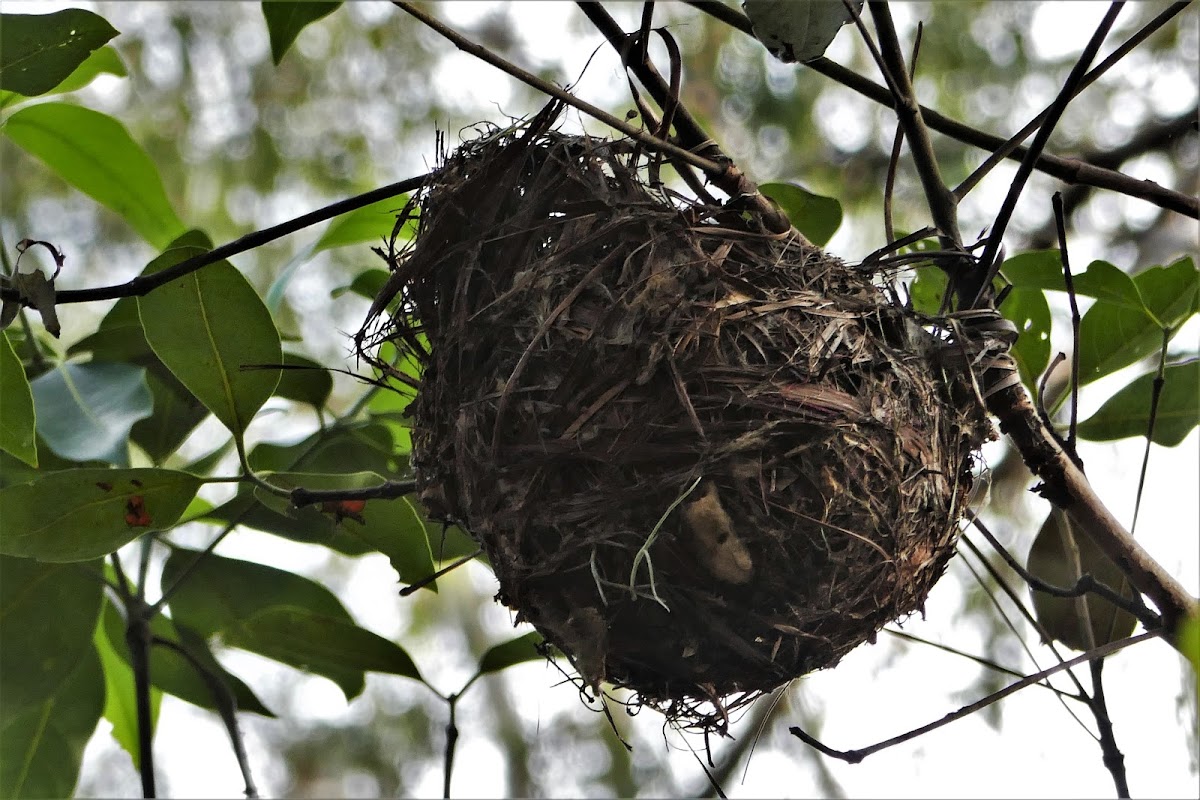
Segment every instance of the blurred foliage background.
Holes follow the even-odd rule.
[[[447,131],[451,145],[481,119],[502,123],[541,108],[543,97],[466,56],[385,2],[350,2],[305,30],[280,65],[274,66],[260,4],[245,2],[86,3],[121,32],[113,44],[129,70],[127,78],[105,77],[78,93],[78,101],[119,118],[151,155],[182,218],[221,243],[341,198],[422,173],[433,167],[435,130]],[[883,243],[882,189],[896,124],[892,112],[801,66],[776,63],[757,42],[682,3],[656,5],[656,24],[666,24],[684,47],[684,103],[756,181],[794,180],[840,200],[847,216],[828,249],[848,259],[861,258]],[[678,737],[664,737],[658,721],[615,716],[632,754],[612,734],[604,715],[585,710],[557,673],[539,663],[485,679],[460,703],[458,777],[464,787],[493,786],[495,796],[651,796],[707,793],[707,779]],[[260,786],[269,795],[309,797],[435,794],[440,788],[446,705],[414,684],[370,675],[366,692],[346,708],[324,681],[245,653],[224,652],[221,660],[248,681],[281,719],[244,721]],[[923,103],[984,130],[1006,136],[1051,102],[1091,27],[1062,46],[1057,32],[1092,11],[1077,3],[960,1],[897,3],[894,10],[904,41],[925,22],[915,84]],[[1051,153],[1081,156],[1195,195],[1200,145],[1195,130],[1197,88],[1197,12],[1191,8],[1073,102],[1051,141]],[[395,575],[375,556],[357,560],[246,531],[219,552],[278,563],[319,578],[339,594],[363,624],[400,641],[442,691],[454,691],[488,645],[512,635],[489,574],[475,563],[442,581],[441,592],[396,598]],[[24,237],[50,239],[70,255],[58,289],[111,284],[132,278],[156,254],[117,217],[78,193],[5,140],[0,145],[6,179],[0,183],[0,232],[8,245]],[[616,57],[577,9],[569,3],[449,3],[427,7],[474,40],[620,115],[632,106]],[[737,727],[738,740],[713,744],[717,774],[733,792],[763,791],[769,775],[788,781],[777,792],[838,796],[843,788],[827,764],[785,733],[789,723],[819,735],[828,715],[847,713],[831,699],[813,697],[802,680],[781,703],[762,702]],[[365,246],[321,252],[295,273],[276,318],[291,346],[323,364],[354,370],[347,333],[360,325],[367,302],[351,293],[330,295],[366,268],[382,266]],[[1195,222],[1110,193],[1071,189],[1069,234],[1080,265],[1101,256],[1131,271],[1196,250]],[[238,792],[236,766],[214,717],[168,697],[157,734],[165,794],[190,794],[200,777],[224,771]],[[956,564],[935,596],[940,619],[952,619],[956,645],[1004,663],[1023,663],[1020,646],[991,601],[996,586]],[[999,444],[987,453],[994,487],[986,515],[1007,544],[1022,552],[1038,527],[1024,468]],[[126,754],[102,737],[103,726],[85,761],[80,796],[136,795],[138,781]],[[1009,253],[1053,244],[1049,196],[1060,184],[1038,173],[1031,182],[1009,233]],[[304,231],[233,259],[262,294],[317,234]],[[963,203],[964,235],[984,231],[1016,167],[1008,161]],[[923,195],[906,158],[896,183],[897,228],[911,230],[927,223]],[[1008,682],[1002,675],[963,666],[944,682],[950,702],[963,703]],[[951,185],[965,177],[986,154],[934,134],[944,173]],[[878,81],[877,73],[853,29],[845,28],[825,55]],[[311,414],[279,409],[265,437],[293,442],[315,428]],[[91,330],[109,304],[95,303],[65,313],[61,350]],[[1112,38],[1119,42],[1166,5],[1129,3]],[[922,646],[883,637],[872,669],[883,670]],[[860,744],[902,729],[901,722],[871,725],[872,712],[851,706],[862,718]],[[332,408],[349,406],[361,385],[338,374]],[[641,4],[612,3],[609,10],[629,31],[636,27]],[[1183,781],[1195,776],[1195,723],[1184,721],[1193,763],[1177,765]],[[207,453],[207,422],[189,439],[184,453]],[[752,742],[762,733],[746,784],[738,785]],[[1188,712],[1185,681],[1170,687],[1186,719]],[[912,717],[917,723],[940,715],[942,706],[924,705]],[[199,546],[207,534],[182,532],[179,542]],[[1003,705],[988,710],[988,723],[1003,726]],[[1102,774],[1098,750],[1088,770]]]

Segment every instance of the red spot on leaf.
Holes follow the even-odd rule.
[[[339,501],[327,501],[322,503],[321,508],[322,512],[333,516],[335,524],[340,524],[346,518],[352,519],[361,524],[366,524],[362,513],[366,507],[367,500],[341,500]]]
[[[133,495],[128,498],[125,510],[125,522],[130,527],[148,527],[153,524],[153,520],[146,510],[143,496],[139,495]]]
[[[110,492],[113,488],[113,484],[109,482],[100,481],[95,483],[98,488],[105,492]]]

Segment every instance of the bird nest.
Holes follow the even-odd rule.
[[[585,684],[622,686],[681,725],[724,731],[730,710],[805,673],[833,665],[891,621],[919,610],[953,554],[974,453],[990,430],[981,409],[951,396],[963,386],[932,357],[941,349],[869,275],[825,253],[796,234],[772,235],[750,211],[687,201],[648,181],[635,143],[561,134],[544,123],[481,135],[449,154],[407,210],[420,218],[415,240],[388,255],[393,275],[358,338],[360,352],[396,375],[377,346],[388,341],[419,365],[419,390],[412,405],[412,463],[420,496],[431,518],[461,525],[480,543],[500,582],[498,597],[570,659]]]

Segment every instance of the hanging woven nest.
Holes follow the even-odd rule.
[[[792,235],[768,234],[750,212],[691,203],[647,183],[633,142],[564,135],[543,122],[469,140],[448,156],[419,196],[419,234],[392,261],[393,276],[358,338],[360,350],[379,366],[378,345],[389,341],[419,364],[420,387],[412,406],[412,466],[429,517],[463,526],[483,547],[501,585],[497,597],[570,658],[585,684],[623,686],[682,725],[723,731],[729,710],[804,673],[831,666],[887,624],[919,609],[954,551],[973,455],[990,430],[976,403],[951,402],[961,386],[942,373],[931,338],[865,274]]]

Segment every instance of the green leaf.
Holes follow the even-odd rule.
[[[128,441],[131,429],[137,421],[150,416],[153,410],[153,401],[143,368],[125,364],[101,363],[74,364],[64,363],[36,378],[31,385],[37,413],[37,431],[47,446],[64,458],[79,461],[102,461],[123,467],[129,464]]]
[[[348,292],[352,292],[369,300],[374,300],[381,290],[391,274],[386,270],[378,268],[370,268],[358,274],[349,285],[336,288],[331,292],[331,297],[335,299]]]
[[[245,620],[225,635],[227,644],[256,652],[279,661],[328,677],[340,686],[349,700],[361,691],[362,672],[369,671],[399,675],[423,681],[415,664],[403,649],[391,641],[343,620],[314,613],[304,608],[277,606],[264,610]]]
[[[154,368],[147,371],[146,379],[153,401],[153,413],[135,424],[131,431],[131,439],[145,451],[155,464],[160,465],[171,455],[175,453],[183,442],[208,415],[208,410],[199,399],[163,367],[161,373]],[[195,474],[208,474],[188,468]]]
[[[480,675],[496,672],[516,664],[539,659],[541,656],[536,647],[543,641],[543,637],[534,631],[490,648],[481,658],[478,671]]]
[[[948,284],[947,276],[942,270],[930,265],[920,269],[914,279],[909,286],[909,294],[913,308],[916,312],[930,316],[936,316],[939,312]]]
[[[745,0],[741,6],[752,23],[754,34],[773,56],[786,63],[809,61],[818,58],[824,53],[843,25],[852,20],[850,12],[839,2],[812,3],[789,0]],[[861,8],[863,2],[859,0],[855,8]]]
[[[768,183],[759,186],[760,192],[776,202],[788,216],[794,227],[802,233],[815,245],[824,246],[840,226],[843,214],[840,202],[834,198],[822,196],[812,193],[795,183]]]
[[[1151,267],[1132,278],[1144,303],[1144,309],[1138,310],[1099,299],[1084,315],[1080,323],[1079,344],[1079,384],[1085,385],[1159,351],[1164,345],[1164,328],[1168,329],[1168,340],[1191,314],[1195,313],[1200,275],[1190,259],[1182,259],[1167,267]]]
[[[36,468],[38,464],[35,431],[35,410],[30,385],[20,360],[13,348],[6,332],[0,331],[0,448],[12,454],[30,466]]]
[[[280,339],[269,312],[244,276],[227,261],[220,261],[169,283],[138,299],[139,313],[147,341],[164,364],[236,436],[241,436],[256,412],[272,394],[279,379],[279,369],[243,369],[245,365],[280,364],[282,357]],[[154,261],[147,271],[151,274],[211,248],[211,241],[200,231],[191,231],[172,243],[172,248]]]
[[[397,216],[404,208],[408,200],[407,194],[384,199],[334,218],[313,246],[313,254],[326,250],[367,242],[381,242],[388,238],[397,224]],[[411,238],[415,233],[415,225],[410,221],[405,226],[398,239],[402,240]]]
[[[162,248],[185,228],[168,200],[156,166],[143,149],[134,141],[121,123],[105,114],[78,106],[60,103],[42,103],[21,109],[8,118],[3,130],[13,142],[40,160],[69,183],[119,215],[142,237],[156,247]]]
[[[1084,532],[1077,530],[1064,512],[1054,507],[1040,529],[1030,551],[1027,567],[1030,573],[1048,583],[1063,588],[1072,588],[1084,572],[1126,597],[1132,599],[1133,595],[1122,573]],[[1075,650],[1086,651],[1093,646],[1087,639],[1081,610],[1082,602],[1079,598],[1059,598],[1037,590],[1031,590],[1037,619],[1054,639]],[[1086,604],[1094,646],[1100,646],[1130,636],[1137,621],[1132,615],[1093,593],[1086,596]],[[1080,570],[1076,570],[1073,556],[1068,555],[1068,536],[1078,550]]]
[[[42,702],[56,693],[91,647],[92,633],[100,612],[103,584],[90,570],[99,571],[100,564],[53,564],[0,555],[0,691],[6,716],[25,706]],[[12,535],[8,517],[4,516],[6,531],[4,541]]]
[[[140,764],[140,752],[135,680],[128,658],[124,659],[117,655],[117,649],[123,647],[127,656],[122,623],[114,632],[110,632],[105,625],[98,626],[94,635],[95,649],[103,665],[106,690],[106,701],[104,707],[104,717],[112,725],[112,737],[130,756],[136,769]],[[156,730],[162,699],[162,691],[151,684],[150,691],[150,723],[152,731]],[[114,612],[110,604],[106,604],[105,617]]]
[[[1178,638],[1178,649],[1187,658],[1193,670],[1197,693],[1200,694],[1200,611],[1193,611],[1181,626]]]
[[[1012,349],[1022,381],[1036,397],[1038,379],[1049,363],[1051,346],[1050,341],[1051,315],[1044,293],[1040,290],[1013,288],[999,308],[1002,314],[1016,325],[1020,336]]]
[[[353,625],[353,620],[334,594],[319,583],[293,573],[261,564],[218,556],[210,553],[187,572],[186,578],[170,598],[172,617],[178,624],[188,627],[205,637],[228,631],[260,611],[273,606],[294,606]],[[176,547],[163,567],[162,584],[164,589],[174,586],[199,553],[190,549]]]
[[[0,729],[0,798],[73,797],[86,744],[95,730],[105,704],[105,681],[96,652],[91,646],[89,633],[89,645],[72,664],[73,669],[54,694],[33,705],[18,711],[6,702]]]
[[[1166,367],[1164,371],[1164,384],[1160,395],[1152,441],[1162,446],[1173,447],[1181,443],[1200,422],[1200,359]],[[1138,377],[1111,397],[1098,411],[1078,426],[1078,433],[1082,438],[1095,441],[1105,441],[1145,435],[1148,429],[1153,385],[1158,371],[1152,371]]]
[[[168,529],[178,519],[201,484],[200,479],[186,473],[160,469],[119,469],[87,468],[48,473],[31,482],[9,486],[0,491],[0,519],[4,520],[5,533],[0,538],[0,553],[55,562],[81,561],[109,554],[148,530]]]
[[[128,75],[127,69],[116,50],[109,45],[93,51],[69,76],[51,90],[51,94],[68,93],[85,87],[102,74],[109,74],[119,77],[124,77]]]
[[[311,405],[318,410],[322,409],[332,393],[333,379],[330,371],[317,362],[300,354],[285,352],[283,356],[283,364],[294,368],[283,370],[278,384],[275,390],[275,395]]]
[[[1129,275],[1110,263],[1098,260],[1091,263],[1085,272],[1073,275],[1072,285],[1077,295],[1097,298],[1134,310],[1142,310],[1144,306],[1139,292],[1133,280]],[[1005,261],[1001,269],[1002,275],[1017,288],[1067,291],[1059,250],[1041,250],[1019,254]]]
[[[177,626],[168,618],[158,614],[150,623],[151,633],[155,638],[171,642],[185,650],[215,678],[223,683],[232,693],[240,711],[249,711],[270,717],[275,716],[261,702],[247,685],[224,669],[215,659],[203,638],[184,626]],[[150,675],[153,685],[161,690],[202,708],[217,710],[217,705],[208,686],[195,666],[183,655],[171,647],[156,643],[152,647],[150,659]],[[114,653],[127,664],[131,664],[131,656],[125,638],[125,620],[115,606],[107,604],[104,611],[102,625]]]
[[[308,25],[331,13],[339,7],[341,2],[285,2],[281,0],[267,0],[262,3],[262,10],[269,31],[273,62],[278,65],[301,31]]]
[[[51,90],[79,67],[92,52],[103,45],[118,33],[107,21],[92,12],[80,9],[68,9],[45,15],[0,14],[0,88],[27,96],[36,96]]]

